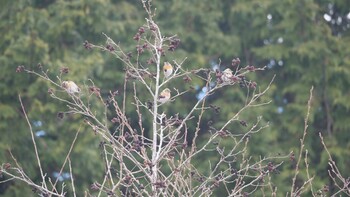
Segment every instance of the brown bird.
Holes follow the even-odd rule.
[[[162,103],[162,104],[168,101],[169,101],[169,100],[171,96],[171,92],[169,88],[167,88],[163,90],[158,97],[158,102]]]
[[[67,91],[67,93],[71,94],[78,93],[80,92],[80,88],[72,81],[63,81],[61,86]]]
[[[233,75],[232,70],[228,68],[223,71],[223,76],[222,74],[221,78],[224,83],[228,83],[232,81]]]
[[[173,66],[168,62],[164,62],[163,70],[165,78],[168,78],[173,72]]]

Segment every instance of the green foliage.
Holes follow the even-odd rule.
[[[239,57],[242,61],[241,66],[252,65],[259,67],[267,66],[267,72],[249,75],[250,80],[257,81],[259,89],[267,86],[275,73],[276,77],[265,102],[272,100],[271,104],[253,109],[239,118],[246,121],[250,125],[254,124],[257,116],[263,116],[262,122],[270,122],[270,127],[250,139],[249,154],[256,158],[268,155],[287,154],[291,151],[298,152],[300,139],[302,135],[306,106],[310,87],[314,86],[315,90],[310,117],[309,138],[306,143],[310,156],[310,173],[317,176],[314,185],[316,190],[329,183],[327,168],[327,156],[319,142],[317,133],[321,132],[327,137],[331,152],[345,177],[350,176],[346,166],[350,166],[349,155],[349,122],[350,107],[349,96],[350,74],[349,21],[346,17],[350,3],[345,0],[327,1],[305,0],[300,1],[258,0],[246,1],[242,0],[232,1],[194,1],[178,0],[174,1],[154,1],[154,5],[157,9],[155,20],[158,20],[164,35],[176,34],[181,40],[181,47],[174,53],[167,52],[164,60],[180,62],[186,57],[184,68],[208,68],[220,62],[221,70],[230,66],[232,58]],[[36,137],[44,169],[50,177],[61,168],[63,159],[68,150],[68,146],[80,128],[80,134],[72,153],[72,163],[77,182],[78,193],[83,193],[99,174],[103,166],[98,147],[99,141],[90,129],[80,126],[84,117],[66,116],[62,121],[55,116],[59,113],[67,108],[51,98],[47,91],[52,86],[34,76],[15,72],[17,65],[23,65],[36,71],[38,62],[54,77],[60,75],[60,67],[69,67],[69,74],[61,76],[66,80],[73,79],[81,84],[91,85],[88,80],[92,79],[96,86],[100,87],[102,95],[106,96],[109,92],[124,89],[123,64],[110,55],[95,51],[85,50],[82,44],[86,40],[104,45],[105,38],[101,33],[106,33],[135,55],[137,42],[132,39],[140,26],[144,23],[145,13],[140,3],[116,0],[52,1],[21,0],[15,1],[5,0],[0,2],[0,30],[2,37],[0,41],[1,91],[0,114],[1,148],[0,159],[2,163],[11,161],[9,150],[16,156],[36,182],[40,182],[27,124],[21,111],[18,100],[18,94],[22,96],[31,124],[41,121],[41,126],[33,126],[33,132],[44,130],[47,136]],[[208,103],[220,107],[220,114],[205,115],[204,121],[212,120],[216,126],[222,125],[224,119],[231,117],[244,105],[248,89],[236,87],[231,89],[225,89],[208,99]],[[189,89],[191,85],[198,88],[183,97],[182,101],[177,101],[163,108],[172,115],[178,113],[182,116],[196,100],[196,96],[204,85],[194,78],[190,84],[183,85],[183,80],[174,81],[174,87]],[[291,181],[294,169],[292,164],[286,163],[281,166],[279,174],[272,175],[273,183],[278,186],[278,194],[284,194],[290,190]],[[30,188],[13,181],[0,188],[0,193],[5,196],[28,196]],[[333,6],[333,20],[342,17],[343,23],[324,21],[324,14],[329,12],[329,3]],[[235,132],[244,133],[244,128],[236,122],[228,128]],[[206,139],[209,130],[206,122],[201,125],[202,139]],[[216,155],[203,155],[198,160],[215,160]],[[135,108],[127,108],[127,113],[135,113]],[[298,180],[306,180],[304,170]],[[127,103],[131,103],[133,96],[127,95]],[[131,93],[134,89],[130,84],[126,87]],[[138,120],[130,120],[136,124]],[[235,103],[229,106],[225,103]],[[143,101],[148,99],[146,94]]]

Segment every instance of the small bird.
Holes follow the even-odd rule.
[[[71,94],[78,93],[80,92],[80,88],[72,81],[63,81],[61,86],[67,91],[67,93]]]
[[[169,101],[169,100],[171,96],[171,92],[169,88],[167,88],[163,90],[158,97],[158,102],[162,103],[162,104],[168,101]]]
[[[168,78],[173,72],[173,66],[168,62],[164,62],[163,70],[165,78]]]
[[[233,74],[231,69],[228,68],[223,71],[223,76],[222,74],[221,78],[224,83],[228,83],[232,81],[233,77]]]

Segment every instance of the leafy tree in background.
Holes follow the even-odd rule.
[[[134,36],[137,46],[131,53],[124,50],[107,35],[106,45],[98,46],[85,41],[83,46],[87,49],[95,48],[108,51],[125,65],[122,72],[125,77],[124,88],[121,92],[121,98],[118,91],[110,91],[107,98],[101,94],[100,88],[95,86],[93,80],[89,80],[85,90],[81,90],[71,81],[66,81],[71,69],[62,66],[57,77],[50,75],[45,66],[39,65],[38,72],[21,65],[17,67],[16,72],[26,72],[32,74],[49,83],[48,95],[67,105],[68,111],[59,112],[57,116],[62,119],[66,116],[83,115],[83,121],[77,117],[74,121],[82,123],[75,133],[77,137],[81,129],[85,130],[86,124],[103,140],[98,146],[103,149],[101,163],[105,163],[104,176],[100,178],[91,177],[90,180],[96,180],[91,187],[92,191],[96,190],[107,195],[135,193],[139,195],[155,196],[176,194],[197,195],[210,195],[215,190],[220,190],[219,184],[225,185],[235,181],[225,193],[235,195],[243,193],[245,188],[250,187],[255,191],[255,185],[269,173],[270,169],[265,172],[266,162],[277,157],[262,158],[250,164],[250,159],[245,159],[245,155],[240,156],[246,149],[249,133],[257,133],[265,127],[260,122],[260,117],[243,133],[223,129],[231,127],[231,122],[239,121],[239,114],[251,107],[265,104],[259,99],[265,94],[266,90],[257,90],[257,83],[246,80],[245,76],[255,71],[264,70],[252,66],[240,67],[240,62],[237,58],[230,66],[234,71],[227,69],[223,72],[218,68],[214,69],[201,68],[194,70],[183,69],[184,61],[173,59],[174,71],[172,76],[161,80],[161,59],[166,57],[165,50],[172,51],[178,46],[179,41],[175,36],[163,37],[158,26],[153,20],[153,12],[150,4],[142,3],[148,14],[147,23],[138,29],[138,33]],[[228,90],[239,83],[244,89],[252,91],[245,97],[247,101],[224,121],[217,118],[221,123],[211,127],[211,133],[203,144],[198,140],[202,132],[201,123],[204,114],[210,114],[212,108],[216,113],[220,111],[217,107],[211,104],[206,108],[206,99],[224,89]],[[47,179],[44,172],[49,171],[40,165],[46,160],[39,161],[43,156],[39,156],[33,133],[30,126],[36,158],[40,172],[40,177],[33,181],[16,161],[13,168],[8,162],[2,166],[1,173],[16,179],[20,179],[33,187],[36,192],[42,195],[50,195],[65,196],[67,191],[56,187],[56,180],[52,185],[51,178]],[[192,77],[207,89],[200,98],[192,94],[187,97],[192,99],[193,107],[187,108],[182,105],[183,112],[179,110],[167,110],[165,103],[159,104],[158,100],[161,90],[168,86],[176,93],[170,98],[178,101],[173,103],[181,103],[181,96],[191,90],[185,85],[177,87],[170,80],[174,81],[178,84],[192,81]],[[74,181],[84,180],[84,177],[79,177],[83,170],[102,171],[97,168],[80,169],[76,171],[77,166],[72,166],[76,175],[72,173],[71,163],[87,162],[86,158],[81,157],[76,161],[70,159],[75,158],[72,151],[75,144],[75,137],[63,165],[69,164],[69,174],[66,183],[70,182],[71,190],[68,194],[79,194],[83,193],[79,187],[76,191]],[[224,157],[214,163],[211,170],[203,169],[202,163],[190,162],[195,158],[199,158],[205,151]],[[30,124],[24,105],[20,98],[21,107],[26,120]],[[65,173],[61,169],[59,173],[65,180]],[[224,143],[220,144],[221,138],[227,138]],[[236,179],[230,180],[238,174],[243,174]],[[195,136],[188,137],[189,132]],[[236,142],[230,144],[228,139]],[[260,170],[252,171],[253,167]],[[80,146],[73,149],[80,150]],[[231,148],[225,151],[226,146]],[[44,136],[46,132],[40,131]],[[41,184],[35,183],[41,180]],[[261,169],[262,174],[258,173]]]
[[[48,177],[55,179],[62,165],[62,159],[67,154],[69,146],[77,131],[87,129],[79,124],[79,117],[74,116],[61,119],[56,115],[66,107],[52,101],[47,93],[49,87],[48,83],[35,77],[15,72],[18,65],[25,65],[34,70],[40,70],[39,66],[53,73],[59,73],[60,69],[69,68],[69,73],[63,76],[67,79],[73,78],[86,83],[89,78],[105,78],[115,82],[108,85],[109,89],[117,89],[118,83],[122,84],[123,79],[118,80],[117,74],[110,76],[103,71],[104,67],[117,69],[118,65],[109,63],[107,57],[95,52],[86,52],[83,46],[84,40],[101,41],[101,32],[117,35],[122,39],[127,36],[133,25],[143,17],[136,12],[138,8],[128,2],[92,1],[79,1],[74,2],[66,1],[1,1],[1,30],[2,37],[0,47],[1,54],[0,63],[2,67],[1,77],[0,130],[2,131],[0,161],[12,160],[9,151],[23,164],[24,169],[37,180],[39,175],[34,155],[29,154],[34,149],[28,134],[28,127],[23,120],[23,115],[18,104],[18,94],[20,94],[25,104],[37,136],[40,154],[44,164],[43,168],[48,173]],[[78,189],[86,188],[92,183],[91,178],[102,176],[97,170],[103,168],[103,163],[99,162],[98,140],[95,139],[93,133],[85,132],[79,136],[77,146],[73,154],[74,162],[77,167],[77,175],[87,182],[78,183]],[[1,185],[1,193],[5,196],[29,196],[31,188],[23,185],[19,182],[11,182]]]
[[[301,136],[302,124],[305,112],[305,101],[307,100],[309,88],[314,84],[316,93],[313,104],[314,109],[311,116],[312,130],[311,137],[307,138],[306,145],[310,152],[314,173],[321,176],[316,182],[319,187],[330,184],[327,175],[327,156],[325,151],[320,151],[322,147],[318,137],[318,131],[328,135],[327,139],[331,145],[330,151],[336,155],[342,170],[346,171],[349,155],[348,149],[338,147],[348,147],[348,128],[345,123],[348,119],[349,107],[346,88],[349,81],[349,49],[347,45],[349,38],[349,3],[345,1],[303,1],[297,2],[268,0],[270,1],[225,1],[209,3],[205,1],[185,2],[177,1],[168,4],[165,14],[160,16],[168,19],[165,23],[169,29],[173,28],[180,29],[174,25],[180,20],[181,28],[185,28],[185,35],[184,50],[193,51],[185,46],[197,46],[191,42],[197,39],[198,58],[205,54],[208,68],[211,60],[218,61],[212,55],[206,52],[222,49],[220,54],[222,67],[229,65],[231,60],[227,54],[238,54],[251,65],[267,65],[271,72],[257,74],[256,79],[267,83],[272,78],[272,74],[276,74],[271,95],[273,101],[271,106],[261,109],[257,109],[256,113],[262,115],[266,121],[271,122],[271,130],[252,138],[256,146],[250,147],[253,153],[258,153],[262,155],[285,153],[298,147],[298,140]],[[227,107],[223,104],[230,100],[238,101],[242,99],[242,92],[236,92],[230,91],[215,99],[215,104],[224,108],[221,113],[229,114],[234,106]],[[286,164],[281,176],[284,181],[276,181],[282,183],[290,181],[293,164]],[[290,189],[280,186],[283,194]],[[217,38],[214,42],[207,36],[212,35]],[[201,9],[192,9],[188,4],[194,5]],[[249,115],[244,119],[251,120]]]
[[[254,136],[250,139],[254,145],[249,148],[251,154],[264,156],[287,153],[292,150],[296,153],[302,133],[303,117],[310,87],[315,86],[310,134],[305,143],[310,155],[310,167],[316,176],[315,187],[319,188],[330,183],[327,176],[328,160],[327,154],[323,151],[317,133],[322,132],[342,172],[346,173],[346,167],[349,163],[348,125],[349,105],[347,101],[349,80],[349,18],[349,2],[345,0],[331,1],[303,1],[297,2],[272,0],[262,1],[181,1],[154,1],[160,26],[165,29],[165,35],[176,32],[182,40],[176,58],[189,57],[188,68],[210,68],[221,64],[221,70],[231,65],[232,56],[242,57],[243,64],[258,65],[268,65],[270,71],[254,75],[248,79],[269,83],[273,73],[277,73],[270,94],[273,101],[269,106],[244,115],[242,118],[250,124],[256,115],[262,115],[264,120],[271,123],[270,130]],[[22,151],[22,147],[32,147],[27,128],[19,107],[17,93],[21,93],[31,120],[37,120],[37,131],[43,130],[47,134],[39,139],[39,147],[51,147],[42,153],[46,169],[53,174],[61,165],[61,157],[67,153],[66,142],[72,139],[79,127],[74,123],[78,117],[56,120],[56,114],[65,108],[47,97],[46,90],[50,87],[47,83],[29,75],[15,74],[15,68],[19,65],[30,65],[34,70],[40,62],[44,69],[58,72],[60,68],[69,67],[69,73],[65,77],[88,83],[88,79],[92,78],[97,86],[103,86],[102,94],[106,95],[109,90],[122,89],[123,80],[121,63],[111,56],[93,51],[83,51],[82,43],[86,40],[96,43],[103,42],[102,31],[116,38],[125,46],[130,46],[129,51],[134,51],[134,42],[130,37],[143,22],[144,15],[139,2],[115,1],[86,1],[79,2],[57,1],[53,2],[43,1],[1,1],[1,13],[0,30],[3,37],[0,41],[2,71],[0,75],[3,82],[0,86],[1,97],[0,110],[1,150],[11,149],[12,153],[26,163],[25,167],[35,176],[37,171],[33,156]],[[220,115],[227,116],[244,100],[246,92],[242,89],[234,89],[210,98],[213,105],[221,107]],[[79,160],[85,161],[89,158],[98,158],[98,143],[90,132],[79,137],[85,144],[77,143],[81,151],[76,153]],[[280,170],[280,174],[276,174],[278,191],[284,194],[288,191],[294,167],[293,162],[284,164]],[[7,196],[19,196],[29,193],[18,186],[18,182],[1,186]],[[102,168],[102,163],[90,159],[91,163],[80,171],[94,173],[94,168]],[[189,96],[185,103],[175,103],[168,110],[174,112],[182,105],[188,106],[195,101]],[[1,151],[0,160],[9,160],[10,156],[8,151]],[[196,94],[200,93],[204,84],[195,80]],[[88,180],[103,175],[97,174],[85,174]],[[214,120],[215,124],[220,124],[215,118],[208,116],[205,120]],[[229,107],[224,104],[231,101],[238,103]],[[204,134],[208,129],[208,125],[201,125]],[[88,181],[80,186],[81,189],[92,183]],[[170,53],[166,58],[175,59]],[[241,125],[237,125],[241,129],[245,128]],[[85,145],[90,152],[86,152]]]
[[[345,1],[301,1],[297,2],[287,1],[252,1],[248,3],[244,1],[239,1],[231,6],[233,24],[248,24],[251,28],[236,28],[232,31],[240,31],[242,43],[248,46],[245,50],[246,58],[250,60],[252,64],[267,64],[271,71],[275,71],[277,75],[274,83],[276,87],[273,96],[275,109],[270,108],[264,113],[264,117],[272,122],[271,128],[274,132],[274,147],[281,151],[294,150],[298,141],[289,139],[299,139],[301,135],[301,128],[305,106],[305,101],[308,95],[308,91],[311,86],[315,86],[315,96],[313,102],[313,110],[311,115],[312,131],[306,141],[306,146],[309,151],[313,173],[317,175],[315,183],[319,187],[330,184],[328,178],[327,155],[325,151],[321,151],[322,147],[318,138],[318,131],[328,136],[331,151],[334,155],[343,172],[348,176],[346,167],[349,163],[349,150],[341,147],[348,147],[348,126],[344,121],[348,120],[349,104],[346,100],[348,91],[344,89],[349,83],[349,47],[347,47],[349,30],[349,3]],[[293,170],[293,166],[284,166],[281,175],[283,184],[290,180],[290,170]],[[260,80],[270,76],[260,76]],[[278,187],[284,192],[283,186]]]

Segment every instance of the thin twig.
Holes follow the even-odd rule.
[[[45,179],[45,175],[44,175],[40,160],[39,154],[38,152],[36,143],[34,135],[31,124],[27,116],[27,114],[20,95],[18,95],[19,100],[21,105],[22,110],[26,120],[29,127],[29,132],[30,130],[31,137],[34,147],[34,149],[36,157],[40,172],[42,180],[43,187],[46,189],[47,189],[46,181]]]
[[[313,85],[310,90],[310,94],[309,99],[307,105],[307,112],[304,121],[304,129],[302,138],[300,140],[300,150],[297,162],[295,169],[295,173],[293,178],[292,180],[292,184],[290,196],[293,197],[293,196],[297,196],[294,191],[295,191],[295,185],[297,176],[299,172],[299,165],[301,161],[303,153],[304,147],[305,146],[304,144],[305,138],[307,134],[308,122],[309,117],[311,108],[311,104],[313,97]]]
[[[68,159],[70,172],[71,183],[74,197],[76,197],[76,192],[75,187],[73,174],[72,170],[71,161],[72,160]]]
[[[66,156],[61,168],[57,177],[54,184],[53,185],[53,189],[57,188],[55,187],[58,181],[59,177],[59,175],[60,177],[62,173],[65,166],[67,162],[68,160],[69,162],[70,155],[72,151],[76,141],[80,132],[81,126],[80,124],[78,131],[76,133],[74,138],[72,142],[69,150]]]

